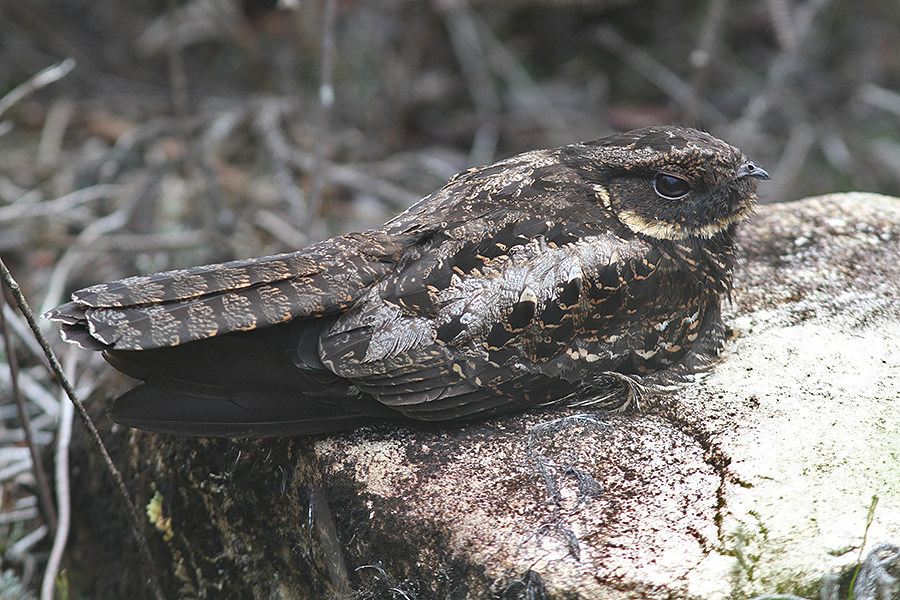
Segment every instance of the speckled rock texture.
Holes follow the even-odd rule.
[[[164,587],[171,598],[393,598],[426,599],[726,598],[778,592],[815,596],[821,578],[854,565],[862,550],[900,537],[900,199],[864,194],[841,194],[761,207],[739,235],[741,263],[725,320],[735,332],[714,372],[672,393],[646,392],[636,413],[620,415],[566,411],[530,413],[464,425],[417,427],[375,426],[340,435],[248,441],[183,438],[113,428],[106,437],[141,509],[147,508],[146,529]],[[75,474],[76,527],[73,536],[73,569],[95,599],[150,597],[124,519],[97,462],[85,448]],[[873,496],[878,498],[870,528],[865,528]]]

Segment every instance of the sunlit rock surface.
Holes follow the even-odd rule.
[[[636,414],[580,414],[576,411],[532,413],[461,426],[412,427],[380,426],[327,437],[251,441],[197,440],[119,430],[108,433],[111,451],[125,473],[141,510],[151,505],[146,528],[163,585],[171,597],[240,598],[726,598],[778,592],[815,596],[822,577],[856,563],[865,534],[866,550],[900,536],[900,200],[868,194],[842,194],[762,207],[740,234],[741,262],[725,320],[736,330],[718,366],[705,378],[671,394],[646,393]],[[85,459],[76,475],[74,557],[95,598],[148,597],[124,521],[113,518],[117,505],[95,459]],[[868,530],[867,519],[875,496],[878,500]]]

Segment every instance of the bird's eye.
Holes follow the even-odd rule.
[[[654,187],[656,192],[662,197],[669,199],[678,199],[684,197],[691,189],[690,184],[685,179],[664,173],[659,173],[654,180]]]

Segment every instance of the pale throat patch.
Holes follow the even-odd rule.
[[[634,232],[660,239],[679,241],[692,237],[710,238],[734,224],[743,220],[750,210],[743,210],[717,223],[709,223],[697,228],[687,229],[679,224],[658,220],[649,220],[630,210],[614,210],[611,204],[609,193],[602,185],[594,184],[593,188],[604,207],[616,215],[621,222]]]

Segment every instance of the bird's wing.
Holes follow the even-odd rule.
[[[86,288],[73,294],[72,301],[50,311],[46,317],[62,322],[62,334],[65,339],[90,349],[107,350],[142,350],[175,346],[236,331],[247,331],[304,317],[330,314],[344,310],[355,302],[372,283],[384,277],[401,257],[406,244],[415,243],[411,236],[388,236],[378,229],[332,239],[298,252],[139,276]]]
[[[690,281],[667,270],[670,265],[654,246],[632,236],[626,239],[611,232],[607,223],[586,223],[575,216],[555,222],[543,216],[519,214],[501,226],[487,229],[475,240],[449,242],[398,269],[376,285],[320,338],[320,354],[328,369],[354,382],[359,389],[414,418],[434,420],[480,415],[559,400],[580,392],[589,392],[599,373],[626,368],[641,373],[632,363],[636,352],[655,349],[666,319],[676,324],[700,309],[699,302],[678,302],[672,296],[696,297]],[[674,325],[662,334],[679,340],[693,332]],[[668,286],[668,291],[660,295],[659,285]]]
[[[394,220],[395,227],[411,226],[424,210],[441,211],[443,227],[420,253],[410,254],[320,338],[320,354],[328,369],[353,381],[358,388],[408,415],[425,419],[446,419],[505,410],[591,392],[600,373],[614,371],[642,375],[671,365],[708,328],[719,327],[717,298],[703,290],[702,267],[709,261],[700,248],[687,243],[648,239],[625,228],[604,205],[602,190],[584,175],[538,153],[524,162],[510,161],[499,170],[475,170],[446,188],[456,201],[440,206],[440,191],[428,204]]]

